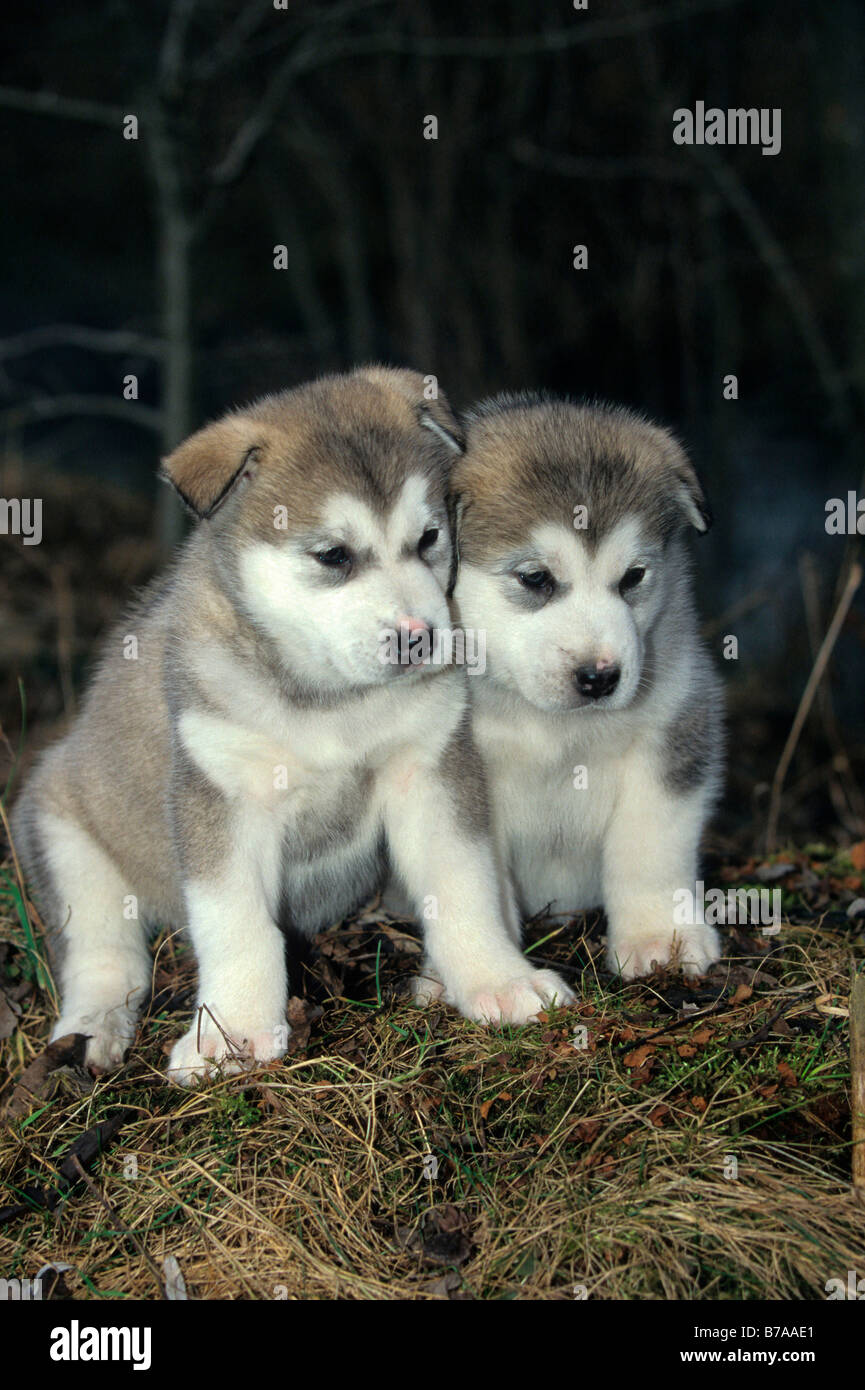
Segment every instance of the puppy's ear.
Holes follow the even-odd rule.
[[[703,535],[712,524],[712,513],[703,488],[693,465],[684,450],[675,438],[665,430],[658,430],[665,460],[672,472],[677,499],[688,522]]]
[[[422,427],[429,430],[442,440],[442,441],[455,456],[461,456],[465,451],[465,434],[445,394],[439,389],[435,377],[421,378],[423,385],[422,397],[418,407],[419,421]]]
[[[460,558],[460,534],[465,504],[461,495],[448,492],[447,505],[452,542],[452,561],[446,593],[448,598],[452,596],[458,579]]]
[[[162,461],[159,475],[171,483],[189,509],[200,519],[210,518],[244,480],[252,477],[258,466],[265,445],[261,425],[247,417],[240,414],[226,417],[199,430]]]
[[[437,379],[408,369],[381,367],[362,368],[363,375],[377,384],[400,395],[413,407],[419,424],[433,433],[456,455],[464,453],[464,437],[463,432],[445,395],[438,386]]]
[[[461,456],[465,451],[464,439],[459,431],[455,420],[450,428],[441,419],[441,411],[434,413],[426,403],[419,408],[419,420],[422,427],[428,429],[438,437],[456,455]]]
[[[680,498],[686,516],[691,525],[701,534],[705,534],[713,522],[712,512],[701,483],[691,463],[685,458],[685,467],[677,471],[680,487]]]

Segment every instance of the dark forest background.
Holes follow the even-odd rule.
[[[732,766],[719,837],[762,836],[782,749],[834,612],[855,581],[857,538],[826,535],[825,501],[863,488],[862,422],[865,411],[865,12],[857,0],[815,6],[802,0],[590,0],[586,11],[565,0],[514,0],[471,7],[441,0],[363,0],[275,7],[271,0],[92,0],[7,10],[0,96],[3,282],[0,309],[0,497],[42,497],[45,540],[37,547],[0,535],[0,788],[22,738],[29,751],[73,712],[97,636],[131,587],[145,581],[181,532],[172,497],[154,481],[158,456],[223,408],[325,371],[376,358],[433,372],[458,406],[501,388],[537,387],[628,402],[673,426],[687,443],[706,482],[717,522],[696,552],[706,632],[729,681]],[[856,592],[780,786],[780,836],[860,838],[865,834],[863,681],[865,677],[865,601]],[[706,105],[782,109],[782,149],[774,158],[753,147],[683,147],[672,143],[674,109]],[[738,661],[722,661],[722,638],[738,637]],[[588,269],[572,268],[576,244],[588,247]],[[723,399],[726,375],[738,377],[738,400]],[[438,118],[438,139],[423,138],[428,115]],[[123,398],[127,377],[138,378],[138,399]],[[274,246],[285,246],[285,269],[274,269]]]

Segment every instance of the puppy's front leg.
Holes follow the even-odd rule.
[[[393,864],[414,899],[424,931],[428,966],[441,982],[445,1001],[454,1004],[464,1016],[481,1022],[525,1024],[547,1006],[573,1002],[573,992],[554,971],[534,969],[519,950],[514,898],[503,874],[498,872],[487,827],[486,797],[476,759],[452,759],[461,766],[457,776],[473,777],[472,787],[456,783],[445,758],[443,766],[432,767],[412,758],[396,768],[389,780],[385,805],[385,821]]]
[[[199,968],[198,1008],[190,1030],[174,1045],[169,1062],[169,1078],[188,1086],[217,1067],[236,1072],[254,1061],[270,1061],[284,1054],[289,1034],[286,1013],[288,991],[284,939],[275,921],[282,833],[277,818],[253,807],[243,807],[203,833],[199,827],[196,845],[186,840],[187,862],[192,854],[199,864],[190,864],[185,887],[188,927],[195,949]]]
[[[604,903],[608,920],[607,965],[626,980],[652,972],[653,965],[678,964],[687,975],[701,974],[721,955],[718,934],[697,915],[697,921],[680,924],[674,918],[677,891],[686,889],[694,895],[700,836],[709,809],[710,789],[702,785],[679,796],[664,786],[649,756],[635,757],[625,770],[622,788],[604,843],[603,872]]]

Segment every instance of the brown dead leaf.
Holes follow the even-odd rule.
[[[753,990],[749,985],[743,984],[739,984],[730,1002],[730,1006],[736,1006],[745,1002],[751,998],[753,994]]]
[[[597,1119],[588,1119],[577,1122],[571,1129],[568,1135],[568,1142],[591,1143],[597,1136],[601,1128],[601,1121]]]
[[[681,1045],[677,1048],[677,1053],[679,1057],[687,1059],[697,1055],[697,1048],[690,1044],[686,1043]]]
[[[654,1106],[648,1115],[648,1119],[654,1126],[659,1128],[663,1126],[663,1121],[670,1112],[670,1107],[665,1104],[659,1104]]]
[[[57,1079],[55,1073],[63,1069],[72,1069],[81,1074],[82,1078],[87,1036],[83,1034],[68,1034],[48,1044],[45,1050],[30,1063],[17,1082],[6,1109],[7,1118],[20,1119],[33,1108],[34,1104],[50,1095]]]
[[[28,1202],[5,1207],[0,1212],[0,1225],[12,1220],[16,1220],[34,1206],[53,1212],[61,1201],[77,1188],[87,1170],[115,1139],[120,1130],[134,1115],[134,1111],[124,1108],[78,1136],[57,1168],[58,1185],[27,1184],[20,1190]],[[82,1035],[67,1035],[74,1038]]]
[[[799,1081],[797,1075],[787,1062],[780,1060],[777,1066],[777,1071],[783,1083],[787,1087],[793,1087],[798,1085]]]
[[[653,1056],[655,1052],[655,1048],[653,1044],[642,1044],[625,1055],[624,1059],[624,1065],[632,1069],[642,1070],[645,1066],[649,1058]]]
[[[351,958],[351,952],[347,947],[345,940],[335,935],[327,935],[323,934],[316,943],[319,955],[329,958],[339,963],[347,963]]]
[[[695,1045],[702,1046],[711,1041],[714,1036],[714,1029],[705,1026],[689,1034],[689,1041]]]
[[[631,1085],[637,1088],[642,1086],[650,1080],[652,1075],[650,1062],[646,1062],[648,1063],[643,1067],[632,1071],[630,1077]]]
[[[408,955],[415,956],[422,954],[423,948],[421,942],[405,931],[392,926],[386,923],[381,923],[381,930],[393,944],[397,951]]]
[[[766,1084],[757,1088],[760,1096],[765,1099],[770,1099],[779,1089],[779,1083],[774,1083],[772,1084]]]
[[[855,869],[860,873],[865,874],[865,839],[853,845],[849,851],[849,857]]]
[[[260,1082],[253,1088],[259,1098],[259,1102],[265,1110],[277,1114],[290,1112],[290,1104],[278,1093],[273,1091],[270,1087]],[[391,1105],[394,1099],[391,1097]]]
[[[321,1007],[297,996],[292,996],[288,1001],[287,1017],[291,1032],[289,1043],[289,1049],[292,1053],[308,1045],[312,1024],[322,1016],[323,1011]]]
[[[135,1117],[135,1112],[125,1108],[117,1111],[108,1118],[95,1125],[76,1138],[58,1169],[59,1176],[72,1186],[79,1182],[81,1169],[87,1170],[115,1140],[122,1127]]]
[[[472,1253],[472,1242],[470,1238],[472,1220],[466,1212],[451,1204],[447,1204],[429,1213],[424,1226],[420,1244],[420,1254],[425,1262],[434,1264],[459,1265],[464,1263]]]
[[[692,1096],[690,1102],[691,1106],[696,1112],[701,1114],[705,1112],[707,1108],[707,1102],[704,1097],[698,1096]]]

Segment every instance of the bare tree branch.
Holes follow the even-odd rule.
[[[625,37],[702,14],[726,10],[743,4],[746,0],[675,0],[672,4],[651,8],[600,20],[585,20],[575,15],[574,27],[544,30],[539,33],[506,37],[460,36],[435,37],[387,32],[363,37],[347,38],[343,46],[344,53],[359,56],[372,53],[389,53],[427,58],[456,57],[492,60],[562,52],[603,39]],[[323,62],[333,61],[335,48],[323,56]]]
[[[133,331],[121,330],[102,330],[76,325],[55,324],[38,327],[0,340],[0,361],[6,361],[41,349],[62,346],[71,346],[99,352],[126,354],[138,353],[157,359],[165,353],[163,340]]]
[[[304,36],[273,73],[258,107],[241,126],[228,149],[211,174],[213,185],[222,188],[235,181],[243,172],[259,142],[273,124],[294,79],[344,58],[391,54],[427,58],[459,57],[478,59],[497,59],[558,52],[605,38],[622,37],[702,13],[724,10],[740,5],[745,0],[677,0],[672,5],[596,21],[575,20],[574,27],[506,38],[462,36],[438,38],[384,31],[367,35],[345,34],[330,44],[320,44],[321,30],[315,29]],[[346,17],[360,8],[355,2],[341,7]],[[338,14],[332,10],[328,17],[331,24]]]
[[[187,31],[197,4],[197,0],[173,0],[166,25],[157,63],[158,87],[163,96],[170,98],[178,94],[182,86]]]
[[[122,108],[107,104],[63,96],[53,92],[34,92],[0,85],[0,106],[36,114],[48,115],[98,124],[118,130],[126,113]]]
[[[248,50],[249,41],[260,26],[267,12],[260,0],[248,0],[247,4],[218,38],[208,53],[199,58],[191,67],[196,80],[205,82],[220,74]]]
[[[319,8],[306,7],[304,13],[307,31],[316,21],[322,33],[327,26],[332,28],[337,23],[344,31],[347,21],[369,10],[392,4],[394,0],[350,0],[338,5],[327,0]],[[287,24],[288,12],[284,12],[279,29],[273,29],[258,42],[251,45],[246,56],[257,60],[272,52],[282,49],[289,40],[298,36],[298,28],[291,29]]]
[[[761,258],[771,273],[789,309],[827,397],[835,409],[840,424],[849,425],[851,421],[851,408],[846,385],[809,303],[808,297],[784,249],[766,222],[757,205],[732,167],[714,151],[700,150],[698,156],[730,206],[738,216]]]
[[[729,206],[737,215],[786,302],[827,397],[837,413],[840,424],[849,425],[851,418],[850,404],[844,379],[812,310],[806,293],[783,247],[769,227],[758,207],[735,171],[717,152],[695,149],[694,155],[713,180]],[[543,150],[526,141],[519,141],[512,149],[513,156],[528,166],[571,178],[614,179],[635,177],[694,184],[697,176],[694,167],[654,158],[603,159],[554,154]]]
[[[258,106],[237,131],[226,153],[212,171],[211,180],[216,187],[223,188],[235,181],[242,173],[251,158],[257,144],[273,125],[293,81],[299,74],[317,66],[314,56],[323,54],[324,50],[318,49],[315,41],[318,33],[305,37],[277,68],[266,85],[264,94]]]
[[[311,125],[301,116],[293,113],[293,117],[279,133],[281,141],[294,155],[305,162],[308,176],[319,189],[332,211],[333,240],[343,293],[346,334],[350,355],[355,360],[362,361],[374,354],[375,332],[373,308],[368,280],[366,239],[359,214],[361,197],[350,169],[346,170],[344,153],[324,134],[320,127]]]
[[[512,147],[512,154],[520,163],[543,172],[554,173],[569,178],[586,178],[594,180],[613,180],[633,178],[694,184],[697,180],[696,172],[687,165],[653,157],[583,157],[546,151],[526,140],[519,140]]]
[[[162,412],[156,408],[133,401],[126,401],[119,397],[70,393],[48,398],[40,398],[8,408],[0,413],[0,425],[10,428],[16,428],[43,421],[72,416],[93,416],[118,419],[125,423],[133,424],[155,433],[159,433],[162,421]]]

